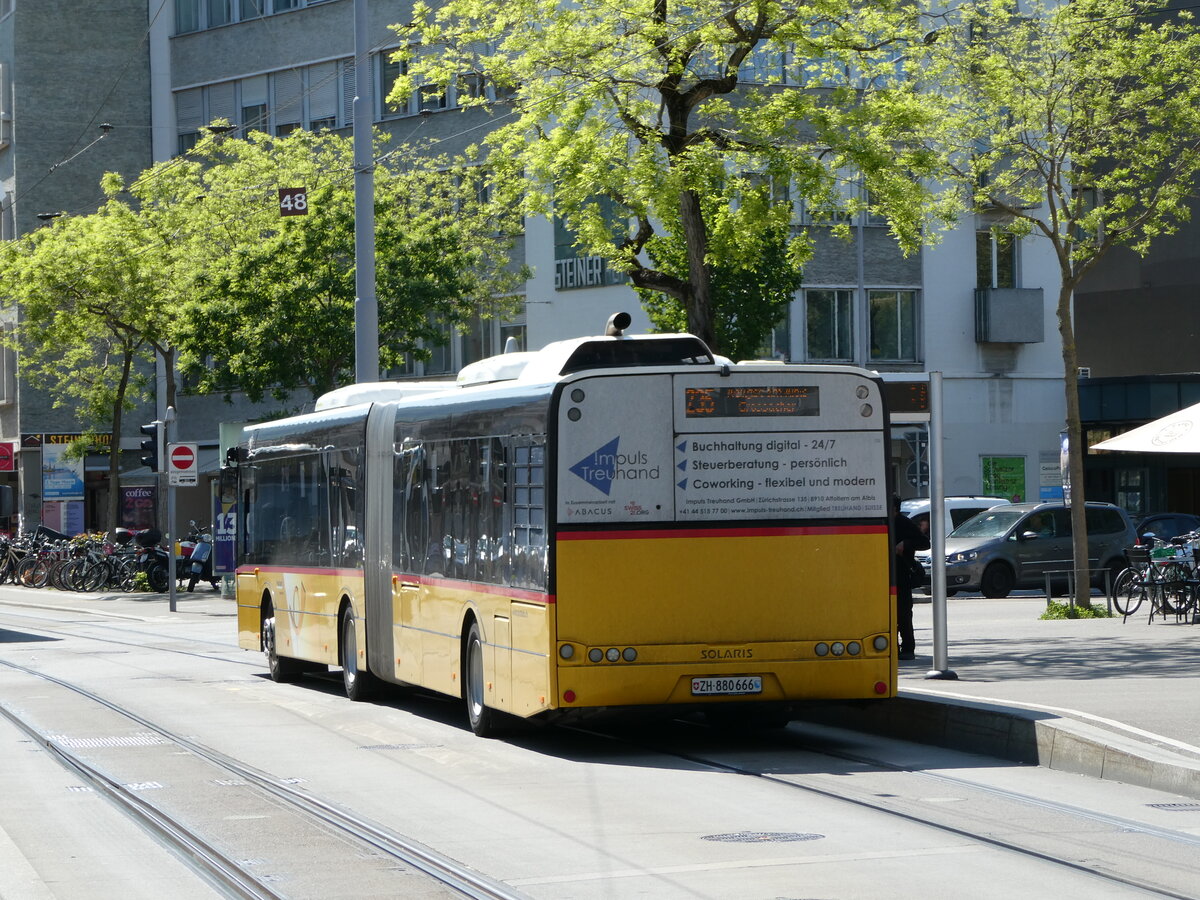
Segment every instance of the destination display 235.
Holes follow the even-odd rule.
[[[685,414],[687,418],[726,417],[800,416],[816,416],[820,415],[819,388],[815,386],[789,385],[772,385],[768,386],[702,387],[685,387]]]

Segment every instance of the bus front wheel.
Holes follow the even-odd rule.
[[[464,698],[471,730],[479,737],[488,737],[495,733],[496,713],[486,705],[484,697],[485,693],[483,647],[481,629],[476,621],[472,621],[470,627],[464,653]]]
[[[374,679],[366,667],[359,669],[358,660],[357,639],[352,610],[347,608],[342,615],[341,662],[344,687],[347,697],[352,701],[362,701],[368,699],[373,692]]]
[[[263,646],[267,656],[270,677],[275,682],[280,683],[289,682],[297,680],[302,671],[301,665],[298,661],[278,655],[277,647],[275,614],[272,605],[268,603],[265,610],[262,625],[262,638]]]

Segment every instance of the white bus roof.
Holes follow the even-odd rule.
[[[379,402],[404,399],[411,396],[448,390],[456,387],[455,383],[447,381],[383,381],[353,384],[325,393],[315,401],[314,411],[321,411],[372,402]]]

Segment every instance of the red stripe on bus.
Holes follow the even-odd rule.
[[[619,540],[681,538],[706,538],[827,535],[887,534],[889,526],[882,525],[780,527],[672,529],[583,531],[559,530],[556,536],[558,540]]]

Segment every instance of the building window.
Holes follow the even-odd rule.
[[[175,0],[175,29],[177,34],[184,34],[238,22],[246,22],[270,15],[316,5],[328,0]],[[11,9],[11,0],[0,0],[0,17],[6,9]]]
[[[409,103],[405,100],[399,103],[388,101],[388,95],[398,78],[406,73],[407,69],[404,61],[395,60],[391,58],[394,51],[386,51],[378,56],[378,63],[376,69],[378,76],[376,87],[376,106],[378,118],[385,119],[407,115]]]
[[[177,35],[196,31],[201,29],[201,5],[200,0],[175,0],[175,26]]]
[[[758,358],[786,362],[790,361],[790,313],[785,319],[771,329],[757,353]]]
[[[850,360],[854,359],[853,342],[853,291],[848,289],[811,289],[804,292],[807,348],[806,358],[810,360]]]
[[[868,290],[870,357],[871,361],[897,361],[912,362],[917,360],[916,334],[916,292],[909,290]]]
[[[0,240],[7,241],[15,238],[15,220],[13,208],[13,195],[11,191],[5,194],[3,201],[0,205]]]
[[[193,132],[183,132],[178,135],[177,148],[177,155],[182,155],[187,153],[197,145],[200,139],[200,134],[197,130]]]
[[[524,321],[515,322],[502,321],[500,325],[500,344],[503,352],[509,352],[509,340],[514,341],[513,352],[523,351],[527,350],[527,327]],[[522,320],[525,314],[521,313]]]
[[[207,21],[206,25],[210,28],[230,23],[233,19],[233,0],[206,0]]]
[[[976,232],[976,248],[977,288],[983,289],[994,288],[1013,288],[1017,287],[1016,268],[1016,241],[1013,235],[989,230]]]

